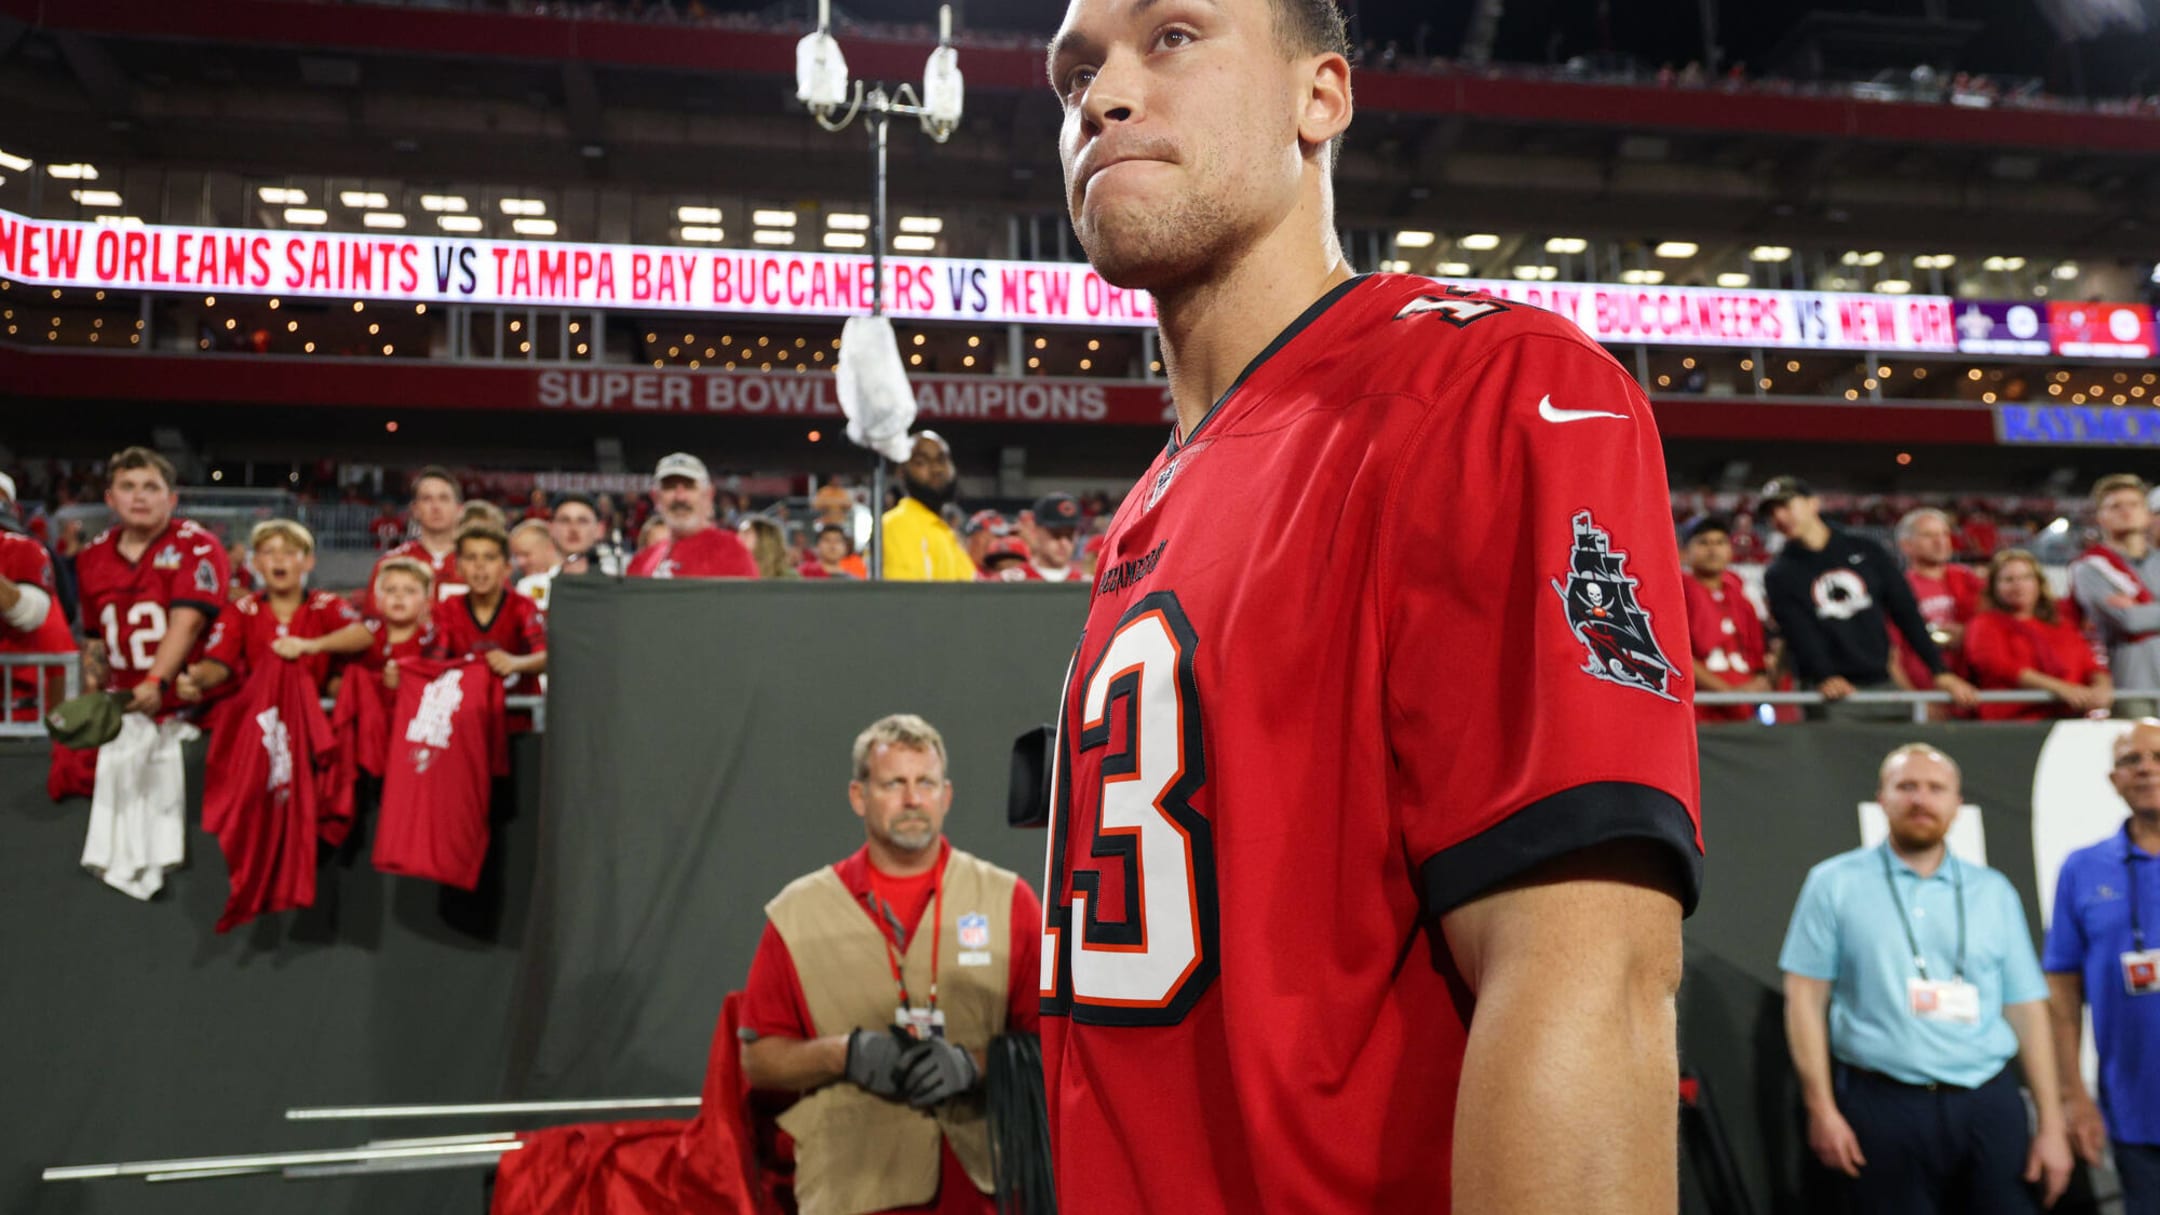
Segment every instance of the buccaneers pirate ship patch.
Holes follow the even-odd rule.
[[[1668,689],[1674,670],[1652,632],[1650,615],[1636,599],[1637,580],[1626,573],[1627,553],[1612,550],[1610,534],[1595,523],[1589,510],[1573,515],[1573,543],[1567,577],[1550,581],[1563,603],[1571,632],[1587,649],[1586,673],[1608,682],[1649,692],[1667,700],[1678,700]]]

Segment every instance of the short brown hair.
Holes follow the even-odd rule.
[[[108,462],[108,487],[112,484],[121,472],[142,469],[151,469],[159,474],[169,490],[177,485],[177,476],[173,463],[161,454],[147,447],[137,445],[125,448],[113,455]]]
[[[1334,0],[1273,0],[1275,34],[1286,48],[1297,54],[1335,53],[1349,59],[1351,51],[1345,18]]]
[[[399,556],[385,559],[377,568],[374,578],[375,585],[379,586],[384,577],[394,574],[401,574],[415,579],[425,591],[431,591],[434,583],[433,569],[427,564],[414,557]]]
[[[507,531],[508,521],[505,512],[493,503],[483,499],[474,499],[463,504],[460,516],[460,525],[484,522],[498,529]]]
[[[2095,508],[2103,503],[2108,496],[2124,490],[2133,490],[2144,496],[2150,492],[2150,486],[2144,479],[2134,474],[2123,473],[2104,476],[2095,483],[2091,492],[2091,500]]]
[[[945,743],[939,731],[919,715],[907,713],[889,715],[873,723],[859,734],[853,745],[854,780],[868,780],[873,752],[880,746],[900,746],[935,753],[941,768],[949,771]]]
[[[462,500],[462,488],[457,478],[447,469],[439,465],[428,465],[420,469],[414,476],[411,483],[411,489],[416,495],[419,485],[423,482],[431,479],[443,481],[451,488],[454,496]]]
[[[271,539],[282,539],[301,553],[312,555],[315,551],[315,543],[311,532],[304,525],[290,519],[270,519],[258,523],[250,530],[249,549],[257,549]]]
[[[468,540],[483,540],[495,544],[506,559],[509,555],[509,536],[501,527],[482,521],[467,522],[457,531],[454,550],[461,554],[464,546]]]

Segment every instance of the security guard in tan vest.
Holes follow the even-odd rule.
[[[991,1153],[981,1088],[986,1048],[993,1036],[1037,1031],[1041,913],[1036,895],[1017,876],[950,846],[941,832],[953,796],[941,734],[919,716],[898,713],[873,723],[855,740],[849,802],[866,829],[864,849],[789,884],[767,907],[768,921],[747,982],[742,1019],[743,1067],[753,1086],[803,1093],[778,1121],[796,1142],[795,1195],[801,1215],[864,1215],[875,1211],[991,1215]]]

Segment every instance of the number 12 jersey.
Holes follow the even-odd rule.
[[[1043,1045],[1060,1207],[1090,1215],[1446,1211],[1455,1098],[1471,1007],[1438,931],[1439,917],[1555,856],[1625,840],[1648,840],[1672,857],[1673,891],[1692,909],[1702,865],[1688,638],[1661,448],[1647,404],[1633,380],[1575,327],[1542,311],[1404,275],[1344,282],[1266,349],[1196,429],[1167,447],[1115,514],[1061,709],[1044,900]]]

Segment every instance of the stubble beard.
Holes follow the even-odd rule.
[[[1076,211],[1074,228],[1091,264],[1105,281],[1123,289],[1148,291],[1159,296],[1202,277],[1220,264],[1233,235],[1231,210],[1220,198],[1187,193],[1156,209],[1131,201],[1100,206],[1090,214],[1084,207]]]

